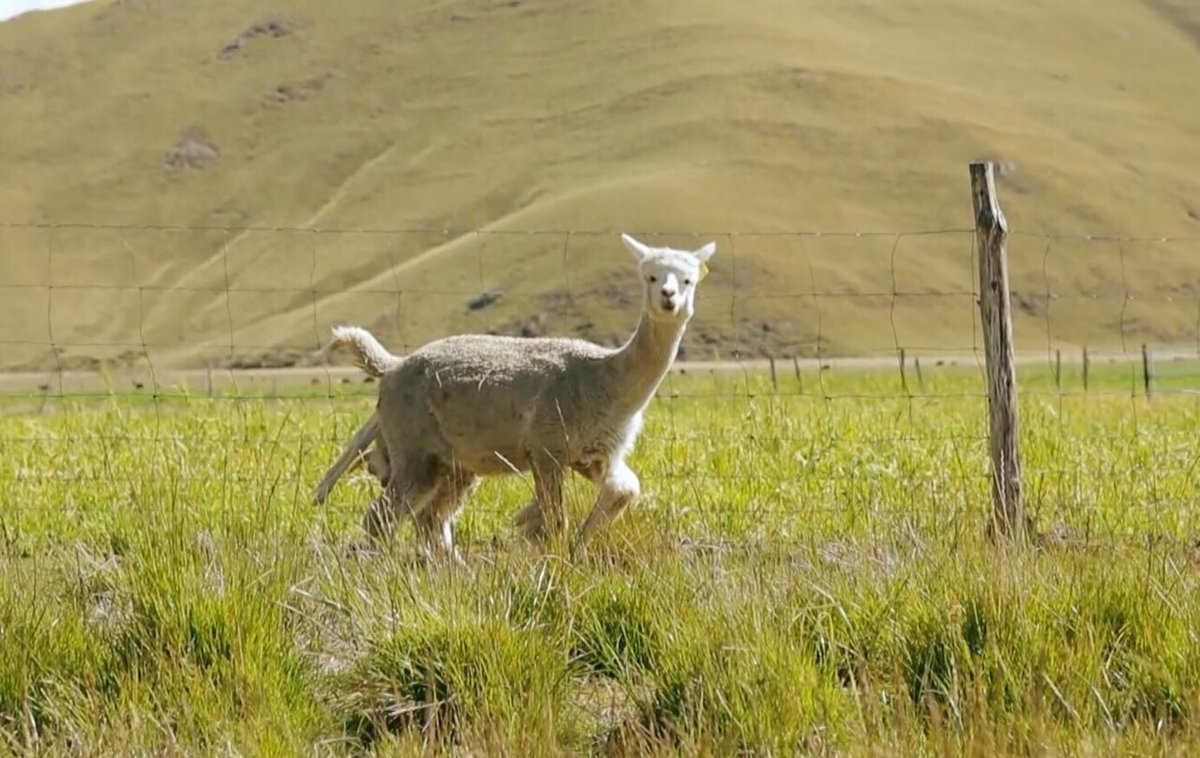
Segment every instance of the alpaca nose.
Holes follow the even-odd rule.
[[[668,285],[663,287],[661,291],[663,296],[669,298],[676,294],[676,289],[672,286]]]

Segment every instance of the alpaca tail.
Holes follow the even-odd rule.
[[[330,347],[349,347],[353,355],[355,365],[371,376],[380,377],[388,371],[401,365],[403,359],[390,353],[371,333],[361,327],[351,326],[333,327],[333,340]]]

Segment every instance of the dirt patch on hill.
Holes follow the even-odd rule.
[[[308,101],[323,89],[326,83],[332,76],[330,72],[325,72],[294,82],[280,84],[264,96],[264,104],[270,107],[278,107],[291,103]]]
[[[227,60],[238,55],[245,47],[248,42],[256,38],[264,37],[271,38],[281,38],[292,34],[293,25],[287,20],[279,17],[270,17],[253,24],[245,29],[223,47],[218,54],[218,59]]]
[[[204,169],[220,156],[220,150],[203,128],[194,126],[183,132],[173,147],[168,151],[164,161],[164,167],[169,170]]]

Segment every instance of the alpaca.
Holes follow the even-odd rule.
[[[567,467],[598,485],[593,507],[571,542],[573,550],[583,546],[598,530],[609,524],[640,496],[640,480],[624,461],[642,428],[642,414],[674,360],[687,324],[693,315],[695,290],[716,247],[711,242],[694,251],[650,247],[625,234],[621,240],[635,257],[643,283],[643,309],[636,332],[616,350],[578,339],[463,335],[437,340],[402,358],[391,355],[368,331],[354,326],[334,329],[334,344],[350,347],[360,368],[381,378],[376,410],[354,436],[347,450],[318,487],[318,496],[326,494],[339,474],[378,436],[376,459],[388,462],[384,495],[369,508],[363,526],[373,538],[390,533],[398,516],[412,516],[424,550],[435,557],[455,556],[452,523],[464,500],[481,476],[533,471],[535,496],[517,515],[514,522],[529,539],[539,542],[566,536],[561,490]]]

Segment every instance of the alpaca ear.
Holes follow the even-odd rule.
[[[625,245],[633,254],[639,263],[652,254],[652,249],[640,242],[624,232],[621,236],[622,241]]]
[[[702,263],[706,262],[715,252],[715,242],[710,242],[691,253]]]

